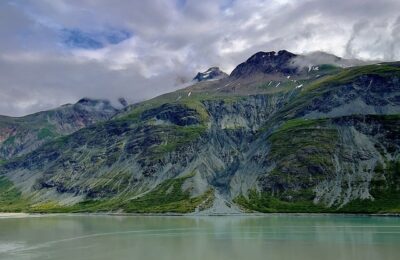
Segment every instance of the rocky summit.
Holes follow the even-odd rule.
[[[214,78],[214,68],[194,78],[200,82],[186,88],[117,110],[104,101],[83,100],[74,105],[69,105],[21,118],[1,117],[0,161],[0,211],[49,212],[108,212],[216,214],[223,213],[268,212],[394,213],[400,213],[400,62],[369,64],[358,62],[356,67],[338,58],[327,55],[297,55],[286,51],[257,53],[235,68],[230,76],[208,81],[203,79]]]
[[[298,68],[291,63],[297,55],[289,52],[285,50],[282,50],[278,52],[259,52],[250,57],[247,61],[242,63],[235,68],[229,76],[234,78],[245,77],[251,77],[258,73],[267,74],[274,74],[278,73],[287,74],[293,74],[297,72]]]
[[[219,69],[219,67],[212,67],[207,70],[208,71],[202,72],[198,72],[198,74],[192,79],[195,81],[202,82],[200,81],[213,80],[220,79],[225,77],[228,76],[227,74]]]

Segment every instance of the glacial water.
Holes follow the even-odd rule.
[[[192,260],[235,259],[248,260],[252,259],[275,260],[337,259],[368,260],[400,259],[400,218],[392,217],[334,216],[318,216],[306,215],[302,216],[284,215],[256,216],[190,217],[161,217],[115,216],[50,215],[46,216],[0,218],[0,260],[42,260],[46,259],[69,260],[88,259],[105,260],[134,259],[140,260],[155,259]]]

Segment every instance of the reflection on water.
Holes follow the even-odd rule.
[[[52,215],[54,216],[0,219],[0,259],[8,260],[31,259],[154,259],[268,259],[322,259],[326,260],[335,259],[397,259],[400,254],[400,219],[392,217],[309,216],[274,215],[263,217],[226,216],[222,217],[137,217]]]

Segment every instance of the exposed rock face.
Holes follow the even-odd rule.
[[[121,97],[118,99],[118,101],[122,106],[123,107],[127,107],[128,105],[128,103],[125,98]]]
[[[400,113],[400,77],[397,75],[388,75],[384,76],[371,74],[372,75],[363,75],[355,79],[348,82],[344,82],[339,86],[333,82],[326,84],[325,87],[320,89],[322,95],[316,97],[308,96],[312,99],[306,101],[307,107],[303,110],[298,112],[297,116],[301,115],[308,118],[333,117],[342,116],[352,114],[389,114]]]
[[[246,62],[242,63],[235,68],[230,75],[231,78],[251,77],[257,74],[280,74],[289,75],[297,73],[298,68],[292,65],[292,61],[297,55],[289,52],[285,50],[282,50],[278,52],[259,52],[250,57]]]
[[[192,79],[199,82],[208,80],[212,80],[221,79],[228,76],[225,72],[221,71],[218,67],[212,67],[207,70],[208,71],[202,72],[200,72]]]
[[[128,108],[110,120],[89,126],[47,143],[22,158],[12,158],[0,166],[0,176],[6,176],[35,206],[54,200],[60,208],[54,207],[54,211],[69,210],[147,212],[187,212],[195,210],[209,212],[237,212],[239,207],[266,212],[393,212],[400,208],[400,90],[399,85],[400,69],[398,63],[334,70],[324,78],[309,78],[301,82],[304,87],[298,88],[299,82],[287,81],[285,87],[270,86],[262,82],[269,92],[249,95],[214,92],[206,88],[198,89],[194,86]],[[256,73],[297,73],[290,70],[290,61],[294,54],[281,52],[265,57],[259,53],[250,58],[234,75],[249,75]],[[227,81],[221,80],[218,84],[225,86]],[[81,105],[90,102],[82,100]]]
[[[23,117],[16,118],[8,117],[0,117],[0,158],[11,158],[12,156],[25,154],[35,149],[45,142],[60,136],[70,134],[77,130],[98,122],[110,119],[118,111],[108,101],[102,100],[95,100],[84,98],[73,105],[68,104],[53,110],[41,112]]]

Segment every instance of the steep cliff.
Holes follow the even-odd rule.
[[[128,107],[109,120],[92,125],[53,140],[22,156],[11,158],[0,167],[3,186],[0,185],[0,194],[7,194],[19,210],[47,212],[112,211],[137,212],[202,212],[215,213],[253,210],[265,212],[398,212],[400,208],[400,68],[398,62],[346,68],[320,64],[317,69],[293,68],[292,60],[296,55],[282,51],[270,56],[258,53],[240,66],[227,78],[210,82],[204,82]],[[6,201],[0,202],[0,210],[10,210]]]

